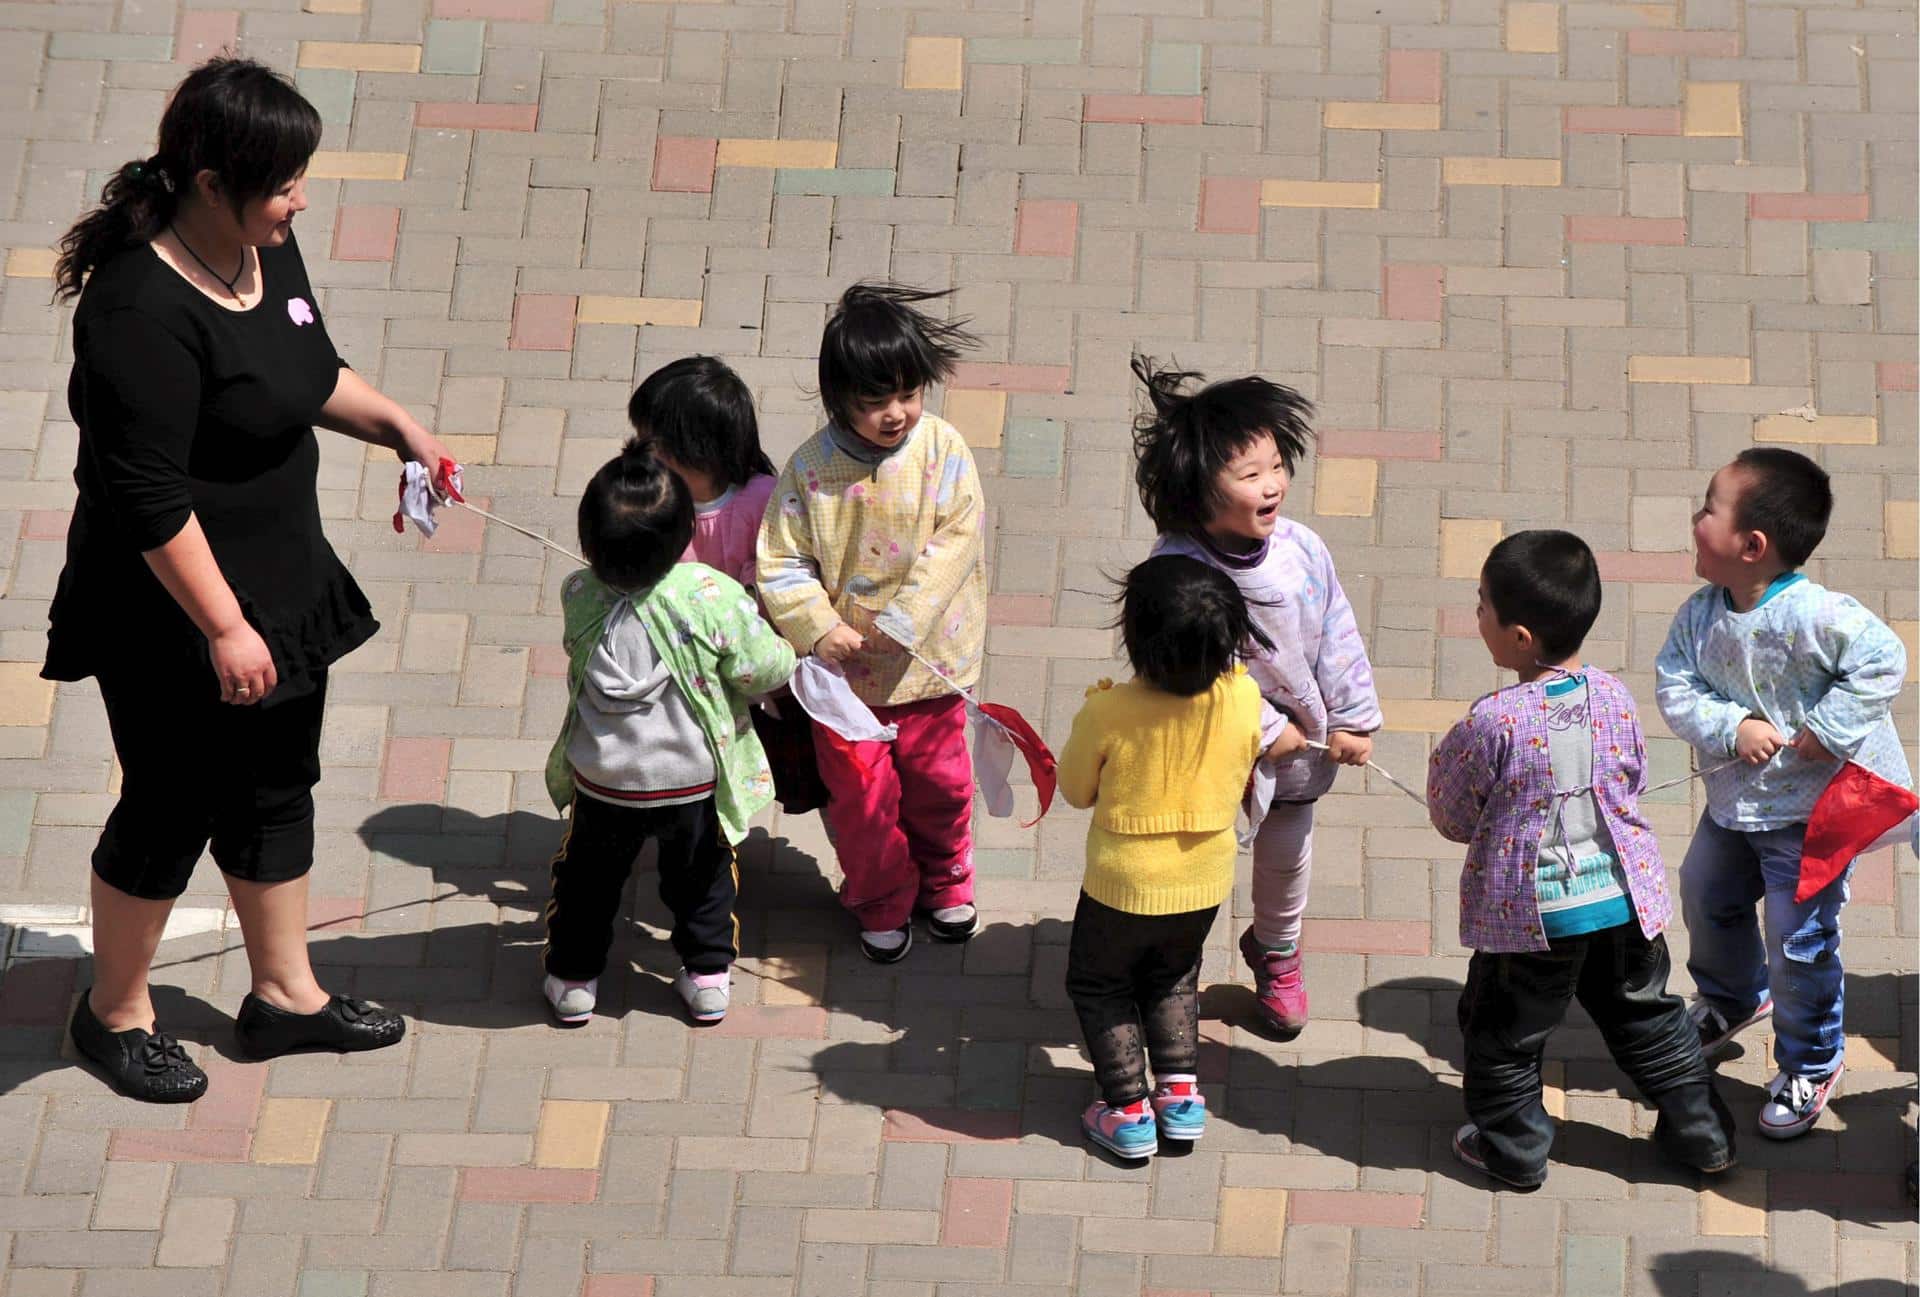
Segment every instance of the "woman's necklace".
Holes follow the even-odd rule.
[[[188,244],[179,233],[176,226],[170,224],[169,230],[183,249],[210,275],[214,277],[231,295],[238,299],[239,295],[236,288],[237,281],[245,271],[247,264],[246,252],[243,247],[239,266],[231,277],[223,276],[217,271]]]

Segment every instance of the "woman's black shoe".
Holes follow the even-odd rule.
[[[165,1033],[151,1033],[137,1028],[115,1032],[104,1026],[90,1008],[90,990],[80,995],[69,1029],[78,1052],[97,1066],[114,1089],[128,1097],[152,1103],[185,1103],[198,1099],[207,1090],[208,1078],[174,1037]]]
[[[315,1051],[354,1052],[378,1049],[398,1043],[405,1035],[405,1023],[401,1015],[356,999],[334,995],[323,1009],[311,1014],[298,1014],[273,1006],[250,992],[244,999],[236,1019],[236,1036],[242,1050],[253,1059],[266,1059],[290,1053]]]

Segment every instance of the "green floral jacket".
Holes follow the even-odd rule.
[[[754,597],[730,577],[698,563],[680,563],[648,591],[633,597],[634,611],[708,741],[716,772],[715,798],[718,821],[730,845],[745,837],[749,819],[773,799],[773,783],[766,757],[748,715],[748,698],[776,690],[789,679],[795,662],[794,650],[762,618]],[[597,645],[609,614],[625,596],[583,569],[570,574],[563,586],[564,645],[569,655],[569,703],[565,720],[545,766],[547,789],[557,809],[566,810],[574,797],[573,776],[567,752],[587,662]]]

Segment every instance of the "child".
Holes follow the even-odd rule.
[[[1495,545],[1482,568],[1476,609],[1480,634],[1497,666],[1517,672],[1519,683],[1481,697],[1433,751],[1428,786],[1431,821],[1444,837],[1469,846],[1461,881],[1461,942],[1474,950],[1457,1012],[1465,1042],[1464,1095],[1470,1121],[1453,1138],[1455,1157],[1509,1186],[1530,1190],[1543,1182],[1554,1129],[1542,1103],[1541,1054],[1572,998],[1584,1006],[1620,1067],[1660,1111],[1654,1139],[1676,1160],[1707,1173],[1734,1165],[1732,1117],[1715,1091],[1683,1002],[1665,989],[1670,960],[1662,931],[1672,911],[1657,841],[1636,804],[1645,783],[1645,749],[1632,697],[1619,680],[1580,663],[1579,650],[1602,605],[1598,567],[1586,543],[1566,531],[1519,532]]]
[[[1244,644],[1268,646],[1231,578],[1184,555],[1160,555],[1132,568],[1123,586],[1121,630],[1137,678],[1116,687],[1107,679],[1089,690],[1058,765],[1059,790],[1070,806],[1095,808],[1086,846],[1086,872],[1073,923],[1066,983],[1083,1027],[1101,1095],[1081,1117],[1086,1138],[1122,1158],[1145,1158],[1157,1151],[1159,1135],[1190,1142],[1203,1134],[1207,1107],[1197,1088],[1197,985],[1203,944],[1220,903],[1231,893],[1238,846],[1233,824],[1244,786],[1261,749],[1261,696],[1237,659]],[[1148,1093],[1147,1060],[1159,1085]]]
[[[1784,1140],[1809,1130],[1825,1109],[1844,1070],[1843,985],[1838,919],[1849,892],[1844,874],[1804,901],[1795,900],[1806,821],[1841,760],[1851,760],[1894,784],[1910,786],[1909,770],[1889,712],[1905,677],[1905,650],[1889,628],[1850,597],[1826,590],[1797,572],[1823,538],[1833,503],[1827,474],[1803,455],[1781,448],[1752,448],[1715,472],[1692,526],[1696,573],[1709,584],[1682,604],[1656,662],[1657,702],[1672,731],[1698,749],[1702,765],[1738,758],[1742,764],[1706,774],[1707,806],[1680,871],[1681,902],[1692,946],[1687,966],[1699,992],[1691,1008],[1702,1048],[1710,1054],[1743,1029],[1772,1015],[1777,1068],[1758,1120],[1761,1135]],[[1752,907],[1763,898],[1765,913],[1764,943]]]
[[[750,588],[756,585],[756,540],[776,480],[773,466],[762,449],[750,390],[731,368],[713,357],[695,356],[674,361],[652,373],[636,390],[627,407],[636,442],[650,445],[656,458],[681,477],[693,497],[695,533],[681,561],[704,563]],[[827,794],[814,763],[812,725],[804,710],[785,693],[769,708],[755,707],[750,714],[774,775],[776,799],[790,815],[824,806]]]
[[[845,878],[840,899],[860,923],[862,953],[883,964],[903,958],[912,944],[911,913],[924,909],[935,938],[963,942],[977,931],[970,830],[973,782],[962,699],[954,691],[976,683],[983,658],[982,497],[969,447],[952,425],[922,411],[924,388],[949,376],[961,350],[975,341],[959,324],[936,321],[915,307],[946,294],[861,284],[846,290],[825,328],[818,362],[819,388],[828,423],[797,450],[783,472],[758,540],[759,590],[771,618],[795,648],[843,668],[853,692],[899,733],[895,743],[850,742],[816,726],[816,757],[831,798],[824,814]],[[908,656],[902,644],[938,666],[939,675]]]
[[[547,763],[546,782],[556,807],[570,810],[570,826],[551,867],[552,891],[546,910],[545,995],[561,1023],[577,1026],[590,1018],[624,887],[636,857],[649,838],[658,841],[659,892],[675,918],[671,941],[684,964],[673,984],[695,1022],[718,1022],[728,1010],[730,967],[737,955],[735,845],[745,836],[748,819],[772,799],[771,777],[747,714],[747,699],[785,684],[795,656],[764,622],[752,597],[730,577],[700,564],[676,564],[694,530],[694,508],[683,481],[644,446],[630,446],[592,478],[578,508],[580,543],[592,568],[571,574],[563,585],[564,641],[569,657],[570,710]]]
[[[1255,376],[1214,383],[1189,396],[1182,389],[1199,374],[1156,370],[1151,360],[1136,357],[1132,369],[1145,385],[1152,409],[1135,423],[1136,479],[1144,507],[1162,534],[1154,553],[1188,554],[1232,576],[1270,645],[1250,660],[1250,673],[1268,705],[1268,728],[1285,725],[1266,756],[1277,763],[1276,794],[1253,845],[1253,921],[1240,938],[1240,949],[1254,973],[1262,1018],[1282,1040],[1296,1037],[1309,1020],[1299,941],[1311,867],[1313,802],[1330,788],[1339,764],[1362,766],[1369,758],[1381,713],[1366,652],[1325,543],[1309,529],[1282,517],[1278,511],[1312,434],[1306,422],[1312,406],[1296,392]],[[1325,755],[1307,749],[1308,739],[1326,744]]]

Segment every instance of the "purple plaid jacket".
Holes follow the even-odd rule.
[[[1460,943],[1478,952],[1505,953],[1548,949],[1536,898],[1534,873],[1543,834],[1549,829],[1554,797],[1546,720],[1548,709],[1543,680],[1504,688],[1481,697],[1439,743],[1431,758],[1427,794],[1432,824],[1445,838],[1469,846],[1460,886]],[[1611,834],[1641,930],[1651,940],[1671,919],[1672,904],[1656,836],[1637,808],[1637,796],[1645,786],[1645,746],[1631,693],[1615,678],[1594,668],[1585,668],[1594,746],[1594,791],[1602,819]]]

